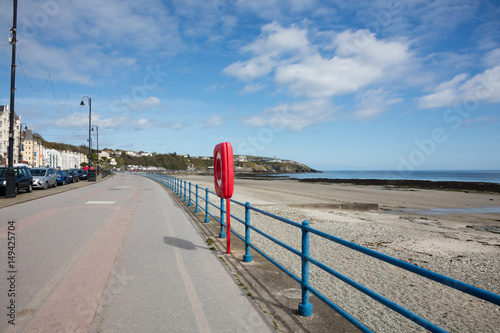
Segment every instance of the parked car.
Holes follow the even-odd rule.
[[[71,181],[70,176],[67,175],[66,171],[62,170],[57,170],[57,181],[58,185],[62,185],[69,184]]]
[[[78,172],[80,176],[80,180],[87,180],[88,178],[88,172],[87,170],[79,169]]]
[[[70,180],[69,179],[69,183],[73,183],[77,181],[74,179],[74,175],[72,173],[70,169],[67,170],[64,170],[68,176]]]
[[[71,177],[71,181],[72,183],[77,182],[80,180],[80,176],[78,172],[78,169],[68,169],[70,170],[66,170],[67,174]]]
[[[55,169],[51,168],[31,168],[30,171],[33,177],[33,188],[37,188],[46,190],[51,187],[57,187],[57,174]]]
[[[20,190],[24,190],[28,193],[32,191],[33,187],[33,178],[28,168],[23,166],[14,167],[15,177],[15,193],[18,194]],[[6,177],[7,167],[2,167],[0,170],[0,193],[5,194],[6,190]]]

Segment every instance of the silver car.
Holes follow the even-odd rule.
[[[30,170],[33,177],[33,188],[47,189],[50,187],[57,187],[57,174],[54,168],[31,168]]]

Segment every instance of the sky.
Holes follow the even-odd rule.
[[[88,145],[90,97],[92,124],[98,126],[100,148],[211,156],[216,143],[230,141],[235,154],[267,156],[298,161],[320,170],[500,170],[500,6],[497,1],[421,0],[328,1],[312,0],[150,0],[146,3],[126,0],[88,1],[64,0],[20,0],[18,6],[16,90],[15,109],[27,126],[46,140],[77,145]],[[13,1],[0,0],[0,104],[9,105],[12,49],[9,43]],[[94,130],[92,142],[96,149],[97,138]]]

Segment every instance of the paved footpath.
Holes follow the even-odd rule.
[[[0,328],[1,332],[193,332],[274,332],[271,318],[260,310],[205,242],[202,236],[184,210],[175,206],[164,187],[148,178],[127,174],[120,174],[110,179],[84,187],[0,209],[0,303],[1,307]],[[8,237],[15,238],[14,258],[10,256]]]

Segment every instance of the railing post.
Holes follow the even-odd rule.
[[[209,223],[210,222],[209,217],[209,190],[210,189],[206,188],[205,207],[205,217],[204,221],[205,223]]]
[[[185,202],[187,200],[186,197],[187,183],[184,179],[184,199],[183,201]]]
[[[198,203],[198,199],[199,187],[197,183],[196,186],[196,193],[195,208],[195,213],[199,213]]]
[[[188,206],[192,206],[191,194],[191,190],[192,184],[193,183],[189,182],[189,195]]]
[[[250,207],[249,209],[250,203],[246,201],[245,208],[245,253],[243,257],[243,262],[252,262],[252,256],[250,252]]]
[[[309,222],[306,220],[302,222],[302,281],[301,285],[302,293],[302,302],[299,304],[298,309],[299,314],[305,317],[311,316],[313,312],[313,307],[309,300],[309,291],[307,288],[309,285],[309,229]]]
[[[221,229],[219,234],[219,238],[225,238],[226,236],[226,234],[224,224],[224,200],[225,199],[221,198],[220,205],[220,217]]]

